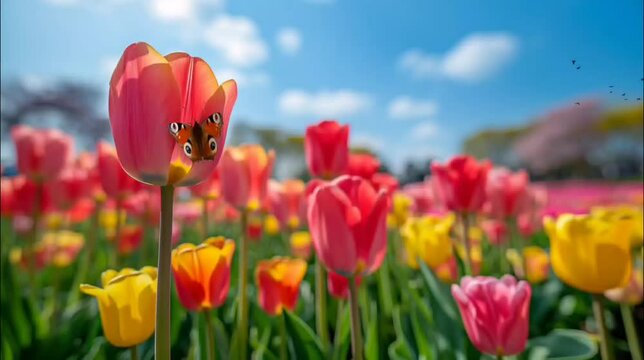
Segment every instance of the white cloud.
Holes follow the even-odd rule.
[[[204,32],[204,39],[212,47],[221,52],[226,61],[236,66],[245,67],[253,66],[262,63],[268,58],[269,52],[267,45],[261,37],[256,24],[249,18],[241,16],[232,16],[224,14],[215,18],[206,28]]]
[[[412,128],[410,135],[412,139],[417,140],[426,140],[435,137],[438,131],[438,128],[435,123],[427,121],[419,124]]]
[[[497,73],[514,58],[518,50],[519,43],[517,38],[507,33],[501,32],[497,33],[474,33],[461,40],[458,44],[443,55],[428,54],[418,49],[410,49],[399,58],[399,66],[416,78],[446,77],[453,80],[469,82],[481,81]]]
[[[196,7],[195,0],[150,0],[149,6],[151,14],[155,17],[163,21],[186,21],[194,19],[196,14]]]
[[[310,93],[300,90],[288,90],[281,94],[279,101],[279,107],[282,112],[289,115],[300,116],[304,116],[327,117],[334,118],[354,115],[366,110],[370,107],[372,102],[371,97],[366,94],[350,90],[323,91],[315,93]]]
[[[236,81],[238,85],[243,87],[262,86],[267,86],[270,82],[270,77],[267,73],[259,71],[243,71],[238,69],[232,68],[217,69],[216,75],[220,84],[227,80],[232,79]]]
[[[301,33],[297,29],[291,28],[282,28],[278,33],[276,37],[276,42],[283,52],[287,54],[292,55],[297,53],[301,47],[302,41]]]
[[[388,113],[391,118],[398,119],[420,118],[425,117],[425,118],[430,117],[436,114],[438,110],[438,104],[434,101],[430,100],[416,99],[406,96],[399,96],[389,103]]]

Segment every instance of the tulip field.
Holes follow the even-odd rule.
[[[1,359],[395,359],[399,360],[486,359],[643,359],[644,320],[643,259],[644,195],[641,180],[535,181],[526,170],[508,168],[465,154],[432,161],[425,170],[432,174],[422,181],[405,183],[386,170],[376,155],[352,150],[351,126],[341,120],[311,119],[305,130],[301,149],[308,173],[300,178],[276,179],[273,168],[282,160],[276,151],[258,144],[230,144],[229,129],[234,124],[238,85],[234,79],[219,83],[208,62],[180,51],[165,56],[145,42],[128,45],[114,68],[109,85],[109,121],[112,137],[95,144],[90,152],[75,151],[75,138],[63,129],[39,128],[21,124],[9,128],[17,173],[3,173],[1,187]]]

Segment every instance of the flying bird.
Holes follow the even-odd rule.
[[[635,100],[640,101],[641,101],[641,98],[638,98]]]
[[[578,71],[581,67],[582,66],[577,66],[576,68]]]
[[[620,96],[626,96],[626,93],[624,93]]]
[[[612,89],[610,92],[609,90],[609,93],[613,93]]]
[[[575,102],[575,104],[579,106],[580,104],[581,106],[580,102]]]
[[[614,86],[612,85],[610,85],[609,88],[614,88]]]
[[[573,66],[574,65],[576,64],[576,60],[573,59],[572,62]]]

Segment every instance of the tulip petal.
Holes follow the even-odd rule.
[[[332,184],[326,184],[318,187],[309,199],[308,219],[315,248],[318,255],[326,267],[339,273],[351,274],[356,270],[357,253],[351,229],[347,226],[346,217],[347,210],[353,206],[344,192]]]
[[[180,120],[181,112],[180,90],[168,61],[147,43],[137,43],[129,46],[124,52],[114,71],[110,84],[109,109],[112,132],[123,169],[131,176],[142,182],[152,185],[165,185],[167,182],[171,157],[176,142],[168,131],[168,123]]]

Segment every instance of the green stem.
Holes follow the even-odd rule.
[[[170,360],[170,343],[171,339],[170,332],[171,279],[170,274],[172,225],[174,189],[172,185],[161,186],[161,212],[159,242],[158,265],[158,279],[156,313],[155,354],[155,360]]]
[[[70,307],[76,303],[80,297],[80,292],[78,291],[79,285],[83,282],[87,282],[87,275],[91,265],[94,264],[94,260],[96,244],[97,231],[99,224],[99,218],[101,207],[99,202],[96,203],[90,222],[90,231],[87,232],[87,244],[82,262],[72,285],[67,301],[67,307]]]
[[[211,318],[210,312],[208,310],[204,310],[204,316],[206,324],[206,330],[208,347],[207,358],[209,360],[215,360],[216,356],[215,349],[215,341],[213,328]]]
[[[138,354],[138,350],[137,345],[135,345],[131,347],[130,346],[130,350],[131,360],[137,360],[139,359]]]
[[[288,358],[288,341],[286,328],[285,317],[285,313],[282,313],[279,317],[279,325],[280,347],[280,359],[283,360],[287,360]]]
[[[34,198],[32,218],[32,226],[31,233],[29,237],[28,250],[26,253],[28,255],[29,271],[28,275],[31,291],[31,295],[34,305],[37,305],[39,296],[38,295],[38,290],[36,282],[36,260],[35,247],[38,235],[38,226],[40,219],[41,210],[40,208],[42,200],[43,185],[40,183],[36,183],[35,196]]]
[[[334,346],[338,347],[341,340],[340,337],[340,329],[342,322],[344,313],[345,305],[345,301],[341,300],[340,299],[337,303],[337,309],[336,324],[334,330]]]
[[[202,214],[202,221],[203,231],[202,240],[204,240],[208,237],[209,231],[209,227],[208,206],[208,200],[207,196],[202,198],[203,203]]]
[[[349,278],[349,300],[350,304],[351,326],[351,339],[353,358],[355,360],[363,360],[363,344],[360,320],[360,315],[358,303],[358,289],[354,275]]]
[[[462,241],[464,248],[464,259],[463,257],[465,275],[472,275],[472,268],[470,247],[469,232],[469,221],[467,213],[461,213],[460,216],[462,228]]]
[[[497,354],[496,357],[497,360],[503,360],[504,358],[505,357],[501,354]]]
[[[112,268],[117,269],[120,264],[120,255],[118,251],[119,244],[120,238],[119,240],[121,229],[121,222],[122,200],[120,196],[116,198],[116,223],[113,242],[112,253],[113,256],[112,261]]]
[[[638,336],[636,327],[634,321],[631,307],[626,304],[621,304],[620,307],[629,348],[633,360],[643,360],[642,352]]]
[[[390,258],[385,257],[385,258],[377,274],[378,278],[378,287],[380,299],[382,306],[384,314],[389,317],[391,316],[393,307],[393,301],[392,297],[393,295],[390,283],[390,277],[388,265]]]
[[[247,273],[248,263],[248,242],[247,235],[248,215],[248,210],[244,209],[241,212],[241,223],[240,246],[240,256],[238,272],[239,280],[238,294],[239,298],[238,303],[239,336],[239,359],[247,359],[248,337],[248,298],[247,287],[248,277]]]
[[[327,292],[326,285],[326,272],[322,263],[318,256],[316,257],[315,272],[315,284],[316,292],[315,290],[316,302],[316,325],[317,333],[321,343],[323,352],[326,352],[328,348],[328,338],[326,306],[327,305],[326,296]]]
[[[593,309],[596,322],[598,327],[600,338],[601,339],[600,344],[601,356],[602,360],[614,360],[614,355],[612,351],[610,341],[610,337],[605,320],[604,315],[604,307],[601,295],[593,294]]]

